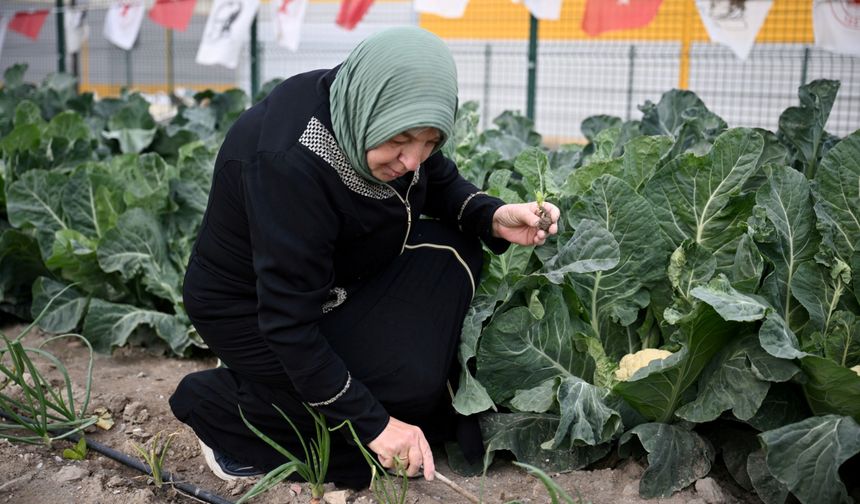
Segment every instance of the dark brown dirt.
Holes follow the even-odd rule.
[[[109,430],[94,429],[87,438],[137,458],[133,444],[145,445],[157,433],[177,433],[166,456],[165,469],[191,484],[235,502],[253,483],[226,483],[212,475],[206,467],[192,431],[172,417],[167,401],[180,379],[188,373],[215,366],[214,358],[182,360],[153,355],[140,348],[121,348],[111,356],[95,355],[90,411],[104,407],[112,413],[116,424]],[[91,450],[85,461],[69,461],[60,457],[63,449],[72,446],[68,441],[56,441],[53,446],[13,444],[0,439],[0,503],[31,504],[57,503],[100,504],[118,503],[129,504],[191,503],[200,501],[169,486],[156,488],[147,476]],[[669,498],[646,501],[638,497],[638,481],[644,469],[642,463],[627,459],[606,469],[577,471],[553,475],[555,481],[581,502],[635,504],[652,502],[678,504],[685,503],[705,504],[706,500],[691,487]],[[505,461],[494,464],[485,478],[454,475],[441,454],[437,461],[438,471],[490,504],[518,501],[524,503],[550,502],[543,484]],[[413,479],[409,484],[407,504],[466,503],[466,499],[442,483]],[[62,340],[49,344],[47,348],[67,366],[76,384],[83,384],[88,362],[86,348],[76,341]],[[250,501],[259,504],[308,503],[311,497],[307,484],[286,483]],[[378,502],[369,491],[353,492],[328,486],[328,501],[367,504]],[[728,482],[720,480],[726,503],[756,502],[752,497],[740,493]],[[46,337],[36,331],[24,340],[30,347]],[[8,335],[17,335],[22,326],[13,326],[2,331]],[[81,395],[82,388],[76,385],[76,395]]]

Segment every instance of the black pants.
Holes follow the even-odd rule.
[[[387,269],[349,292],[345,302],[322,317],[320,329],[355,378],[362,381],[393,417],[420,426],[432,444],[452,437],[455,418],[446,384],[456,355],[462,323],[481,273],[482,251],[479,241],[439,222],[422,220],[414,224],[405,250]],[[189,425],[204,443],[238,461],[269,472],[287,460],[246,428],[239,415],[239,408],[250,423],[301,459],[304,454],[292,428],[271,405],[276,404],[295,423],[307,442],[314,438],[313,422],[282,371],[280,365],[257,332],[255,321],[192,321],[207,345],[228,367],[197,372],[184,377],[169,401],[176,418]],[[370,479],[369,467],[345,430],[332,433],[331,457],[327,480],[354,487],[365,485]]]

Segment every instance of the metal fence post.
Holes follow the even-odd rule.
[[[252,102],[260,88],[260,75],[258,57],[258,17],[256,14],[251,25],[250,40],[250,66],[251,96]]]
[[[631,44],[629,51],[629,64],[628,79],[627,102],[626,120],[629,121],[631,117],[633,102],[634,73],[635,69],[635,45]]]
[[[801,69],[801,79],[800,84],[801,86],[805,85],[807,81],[808,67],[810,56],[810,49],[807,45],[804,48],[802,64]]]
[[[528,58],[528,74],[527,97],[526,116],[530,119],[534,121],[535,115],[536,73],[537,63],[537,55],[538,21],[534,15],[530,14]]]
[[[168,88],[167,91],[168,95],[173,95],[175,90],[174,65],[174,51],[173,30],[169,28],[166,28],[166,61],[167,83]]]
[[[492,47],[488,42],[485,46],[484,57],[484,74],[483,97],[481,106],[482,110],[482,128],[486,129],[489,125],[489,113],[491,69]]]
[[[56,12],[57,40],[58,62],[58,72],[63,73],[66,71],[66,61],[65,54],[66,50],[65,45],[64,6],[64,0],[55,0]]]

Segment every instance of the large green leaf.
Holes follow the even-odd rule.
[[[748,234],[744,234],[739,241],[733,265],[731,270],[728,274],[733,286],[745,292],[755,292],[759,285],[764,269],[764,260],[759,251],[752,237]]]
[[[800,345],[796,336],[783,319],[777,313],[769,313],[759,331],[759,337],[762,348],[771,355],[783,359],[792,359],[804,356],[805,352],[800,351]]]
[[[567,273],[590,273],[609,270],[617,266],[620,258],[620,251],[619,246],[614,237],[601,223],[583,218],[575,227],[574,235],[559,249],[558,253],[547,261],[544,266],[545,276],[554,283],[558,284],[563,283]]]
[[[850,416],[860,422],[860,375],[849,369],[841,366],[832,360],[812,355],[807,355],[801,359],[801,367],[807,379],[803,385],[807,400],[813,412],[820,415],[830,413]]]
[[[7,188],[7,214],[9,221],[13,226],[21,228],[33,228],[39,244],[43,258],[50,256],[55,232],[60,230],[67,229],[68,224],[62,212],[61,203],[62,191],[66,181],[66,176],[58,172],[43,170],[29,170]]]
[[[688,388],[695,383],[699,375],[715,354],[728,343],[739,332],[739,324],[725,321],[712,309],[706,305],[700,305],[681,325],[683,348],[665,359],[653,361],[647,366],[639,370],[630,380],[617,383],[612,389],[649,420],[667,422],[671,420],[676,410],[680,405]]]
[[[850,417],[831,415],[814,417],[761,434],[760,438],[766,450],[766,460],[769,471],[793,493],[802,504],[840,504],[853,502],[848,496],[844,485],[840,480],[838,471],[843,462],[860,452],[860,425]]]
[[[696,287],[689,293],[694,297],[710,305],[724,320],[744,322],[760,320],[765,317],[771,308],[768,303],[756,296],[743,294],[735,289],[724,274],[720,274],[706,285]]]
[[[65,333],[74,330],[79,324],[89,301],[87,297],[74,288],[68,288],[66,284],[44,277],[39,277],[33,284],[33,302],[31,308],[31,313],[34,318],[40,315],[47,306],[47,310],[38,321],[39,327],[45,331],[55,333]]]
[[[739,128],[726,131],[716,139],[712,148],[704,157],[686,154],[662,166],[646,185],[643,194],[653,205],[657,221],[672,243],[672,249],[677,248],[684,240],[691,239],[713,253],[717,259],[718,271],[730,272],[740,238],[744,234],[752,200],[741,196],[746,181],[755,171],[763,153],[764,143],[761,135],[751,130]]]
[[[112,348],[125,345],[133,333],[147,326],[153,329],[158,338],[166,342],[175,354],[182,355],[191,342],[188,337],[188,328],[173,315],[145,309],[132,305],[111,303],[95,298],[90,301],[85,318],[82,335],[92,343],[94,348],[101,352],[109,352]]]
[[[644,135],[670,135],[676,140],[672,150],[672,158],[690,149],[699,150],[706,148],[710,141],[726,128],[726,123],[718,116],[709,110],[701,100],[691,91],[673,89],[663,94],[658,104],[654,104],[649,101],[639,107],[643,114],[640,129]]]
[[[558,428],[559,418],[554,415],[527,413],[516,413],[512,414],[488,414],[481,417],[481,428],[486,447],[485,465],[487,465],[496,450],[510,450],[518,461],[533,465],[545,471],[553,472],[574,470],[582,468],[605,456],[612,449],[610,444],[594,446],[573,446],[565,449],[549,450],[540,447],[543,441],[551,438]]]
[[[813,346],[816,350],[820,350],[822,355],[843,367],[852,367],[860,363],[860,322],[855,314],[847,311],[837,311],[832,317],[826,333],[814,333],[810,339]]]
[[[125,212],[119,219],[117,226],[106,232],[99,246],[97,253],[99,264],[105,272],[119,272],[126,281],[130,280],[141,274],[148,291],[167,300],[178,303],[182,300],[179,288],[181,280],[178,273],[169,260],[167,246],[162,230],[157,220],[144,210],[139,208],[134,208]]]
[[[483,385],[475,379],[469,369],[469,361],[474,357],[484,321],[491,317],[497,304],[506,294],[507,286],[503,284],[503,288],[497,289],[494,294],[479,294],[473,300],[464,320],[458,352],[458,358],[460,365],[460,376],[458,389],[453,402],[453,406],[458,413],[466,416],[484,411],[495,407],[493,402]]]
[[[629,445],[634,435],[638,437],[642,445],[648,453],[648,467],[642,475],[639,486],[639,495],[647,499],[658,497],[668,497],[708,474],[714,459],[714,451],[709,442],[696,433],[676,426],[663,423],[648,423],[639,425],[628,431],[619,439],[619,447],[623,454],[629,450]]]
[[[619,249],[619,263],[610,270],[569,274],[577,294],[586,308],[593,333],[599,336],[606,352],[611,358],[618,358],[622,355],[637,350],[626,343],[611,338],[611,325],[630,326],[636,319],[640,309],[648,305],[649,297],[647,289],[665,277],[665,270],[668,259],[669,250],[663,241],[649,202],[635,192],[631,186],[622,180],[610,175],[605,175],[594,181],[589,191],[578,198],[566,216],[570,225],[577,225],[584,220],[597,222],[612,235]],[[609,251],[614,246],[610,244],[599,245]]]
[[[586,378],[591,376],[595,366],[588,355],[577,350],[574,344],[575,332],[587,332],[588,328],[577,319],[572,319],[559,287],[547,286],[545,298],[546,314],[542,319],[536,320],[526,307],[516,307],[494,317],[483,333],[477,353],[477,378],[486,388],[490,396],[498,403],[511,398],[517,389],[529,389],[555,377],[566,378],[571,377]]]
[[[52,234],[57,230],[66,228],[67,224],[63,216],[61,206],[61,194],[67,177],[60,173],[44,170],[32,170],[25,173],[8,187],[7,202],[7,213],[9,221],[14,227],[32,227]]]
[[[849,271],[841,261],[837,260],[834,267],[828,268],[814,261],[809,261],[801,264],[796,273],[794,295],[807,311],[813,329],[826,334],[831,332],[832,319],[839,307],[839,302],[843,294],[847,291],[850,280]]]
[[[157,130],[155,122],[148,111],[148,103],[137,95],[133,95],[128,102],[108,118],[107,131],[101,132],[105,138],[117,140],[122,153],[140,153],[150,145],[155,137]]]
[[[776,286],[769,301],[785,320],[792,320],[792,312],[799,307],[793,296],[794,278],[800,265],[812,259],[818,250],[820,239],[815,227],[816,221],[808,181],[802,173],[788,167],[765,167],[766,183],[759,188],[756,194],[756,210],[765,215],[767,230],[758,229],[757,234],[766,235],[759,243],[759,249],[774,267],[773,280]]]
[[[860,129],[845,138],[829,151],[823,159],[816,174],[813,189],[816,203],[815,210],[819,220],[819,225],[823,230],[824,243],[846,264],[850,264],[854,253],[860,243]]]
[[[789,361],[781,360],[769,355],[761,348],[755,335],[751,334],[733,342],[710,362],[699,380],[698,394],[696,399],[678,409],[676,415],[686,420],[699,423],[711,421],[717,418],[725,411],[731,409],[735,417],[742,420],[748,420],[755,415],[767,395],[770,385],[769,380],[778,381],[787,381],[800,370]]]
[[[789,489],[771,474],[767,467],[765,450],[759,449],[748,456],[746,467],[747,473],[758,497],[761,499],[764,504],[784,504],[789,493]]]
[[[811,178],[816,174],[816,167],[826,133],[824,129],[840,86],[838,81],[820,79],[801,86],[798,91],[800,102],[800,107],[788,107],[781,115],[779,119],[779,132],[787,142],[797,153],[796,158],[802,163],[801,170]]]
[[[177,169],[173,166],[168,164],[158,155],[154,153],[148,153],[140,156],[132,155],[114,157],[111,168],[115,178],[124,184],[123,200],[127,206],[143,208],[155,214],[161,214],[171,209],[171,201],[169,197],[171,186],[170,181],[177,178]]]
[[[518,411],[523,412],[544,413],[550,410],[556,402],[556,378],[552,378],[532,388],[524,390],[517,390],[510,402],[511,407]]]
[[[86,164],[80,166],[72,173],[63,189],[61,203],[63,213],[72,229],[94,239],[100,238],[109,228],[114,226],[122,203],[118,195],[121,193],[106,166],[102,164]]]
[[[607,391],[578,378],[572,377],[563,378],[557,392],[561,415],[558,428],[552,440],[545,442],[542,447],[548,449],[557,449],[571,444],[575,446],[582,445],[594,446],[610,442],[621,428],[621,417],[619,413],[606,405],[604,401]]]
[[[624,147],[622,166],[623,174],[622,178],[627,182],[638,192],[642,189],[655,172],[664,157],[670,150],[673,144],[672,138],[667,136],[640,136],[629,141]]]
[[[716,271],[716,260],[712,253],[688,238],[671,255],[668,267],[667,274],[672,286],[679,295],[689,302],[693,302],[692,290],[697,287],[708,283]]]

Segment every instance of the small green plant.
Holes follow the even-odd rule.
[[[24,347],[22,340],[36,324],[45,311],[13,340],[0,332],[4,345],[0,350],[0,412],[7,422],[0,422],[0,437],[19,442],[51,446],[52,442],[82,431],[99,420],[97,416],[85,416],[90,397],[92,379],[93,351],[89,341],[77,334],[65,334],[47,338],[36,347]],[[83,403],[77,409],[72,389],[72,381],[64,364],[55,356],[42,348],[47,344],[55,340],[68,337],[80,339],[88,348],[89,360],[85,382]],[[53,387],[50,380],[39,369],[33,361],[35,357],[42,358],[62,376],[62,386]]]
[[[551,504],[584,504],[580,496],[575,500],[548,475],[543,471],[529,464],[518,462],[513,462],[513,464],[526,470],[531,475],[539,479],[546,488],[551,500]]]
[[[324,484],[330,458],[330,434],[324,416],[306,405],[305,406],[314,421],[316,438],[310,441],[310,447],[305,441],[299,430],[290,418],[278,406],[272,405],[289,424],[295,432],[304,452],[304,460],[300,459],[256,428],[246,419],[240,407],[240,416],[247,427],[270,446],[287,458],[287,462],[269,472],[236,502],[241,504],[258,495],[262,494],[283,481],[292,474],[296,473],[309,484],[312,496],[311,503],[315,504],[320,502],[324,492]]]
[[[147,446],[143,446],[133,443],[134,448],[138,451],[142,459],[149,467],[152,479],[157,488],[161,488],[164,484],[163,477],[163,464],[170,445],[173,439],[178,433],[175,432],[170,434],[162,441],[161,436],[162,432],[157,432],[150,441]]]
[[[408,478],[404,467],[398,458],[394,458],[395,467],[393,475],[362,445],[351,423],[347,420],[330,430],[334,431],[346,426],[349,430],[354,441],[371,469],[371,479],[370,488],[377,501],[382,504],[401,504],[405,503],[408,491]]]
[[[539,186],[534,192],[538,210],[537,214],[540,219],[538,227],[547,233],[552,223],[551,217],[544,206],[546,195],[546,190],[544,181],[544,177],[549,168],[547,156],[541,152],[536,157],[536,169],[538,176]]]
[[[88,451],[85,437],[82,435],[77,442],[72,448],[68,448],[64,449],[62,455],[64,459],[71,460],[84,460],[86,457]]]

